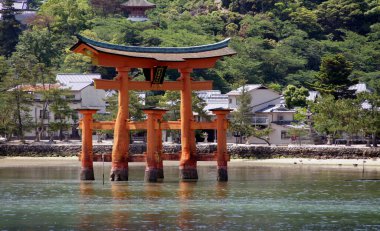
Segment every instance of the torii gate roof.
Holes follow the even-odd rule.
[[[71,49],[72,51],[96,58],[101,66],[100,54],[112,55],[113,57],[118,56],[120,60],[123,57],[128,58],[123,61],[131,61],[130,58],[139,59],[149,59],[153,61],[164,62],[165,62],[167,66],[173,66],[166,63],[168,62],[186,62],[190,60],[200,60],[211,59],[215,64],[216,60],[224,56],[230,56],[236,54],[236,53],[233,49],[228,47],[230,39],[226,39],[220,42],[212,44],[188,47],[148,47],[128,46],[118,45],[97,41],[78,35],[77,34],[78,41]],[[144,67],[145,65],[135,67]],[[157,65],[157,62],[156,63],[151,65]],[[104,55],[102,59],[106,58]],[[205,67],[211,67],[210,65]],[[203,66],[198,68],[204,68]]]

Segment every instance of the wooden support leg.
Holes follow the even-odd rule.
[[[197,164],[194,150],[192,142],[195,140],[191,137],[195,134],[191,130],[191,122],[193,118],[192,109],[191,83],[190,75],[191,69],[180,69],[181,75],[180,81],[182,81],[181,100],[181,148],[180,167],[179,165],[180,173],[180,179],[186,181],[188,180],[193,181],[198,179],[197,168]]]
[[[165,114],[167,110],[156,108],[151,108],[142,111],[147,114],[146,128],[147,126],[147,145],[146,160],[145,181],[151,182],[155,182],[159,179],[164,179],[163,170],[163,161],[161,156],[162,152],[162,132],[161,128],[160,123],[164,114]]]
[[[217,180],[220,181],[228,181],[228,178],[227,163],[229,160],[229,156],[227,153],[226,134],[227,136],[227,121],[226,117],[230,110],[226,109],[218,109],[220,110],[215,109],[211,111],[215,114],[216,114],[217,124],[217,158],[216,156],[217,162]]]
[[[81,161],[81,165],[80,180],[95,180],[94,175],[93,167],[93,163],[92,130],[92,114],[96,113],[97,110],[85,109],[80,109],[79,111],[82,115],[83,113],[82,126],[82,146]]]
[[[160,128],[156,130],[157,144],[157,153],[158,157],[157,170],[157,178],[159,179],[163,179],[164,177],[163,161],[162,156],[162,147],[163,149],[162,140],[162,131]],[[162,115],[160,116],[158,116],[157,119],[160,120],[162,119]]]
[[[143,112],[147,114],[147,145],[146,158],[145,181],[150,182],[157,182],[157,156],[156,158],[157,151],[156,153],[157,145],[157,139],[154,125],[156,121],[155,114],[154,110],[143,110],[145,111]]]
[[[112,152],[112,164],[110,176],[110,181],[128,181],[128,163],[129,141],[129,130],[127,127],[127,123],[129,116],[129,99],[128,86],[129,78],[128,76],[129,68],[118,68],[119,76],[118,75],[120,85],[119,92],[119,109],[117,117],[115,124],[114,137],[114,142]]]

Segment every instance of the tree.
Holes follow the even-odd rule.
[[[305,7],[298,7],[295,12],[290,13],[291,21],[297,25],[301,30],[303,30],[308,33],[310,37],[315,38],[319,36],[322,31],[322,29],[320,25],[317,21],[317,16],[315,12],[315,11],[310,10]]]
[[[359,117],[358,120],[360,128],[364,134],[365,135],[369,136],[370,134],[372,137],[372,143],[374,147],[377,147],[377,141],[376,136],[379,134],[380,130],[380,95],[378,94],[363,92],[358,95],[358,100],[362,107],[361,106],[362,109]]]
[[[67,40],[61,35],[53,33],[46,28],[44,29],[38,29],[25,31],[20,37],[20,40],[17,46],[17,51],[19,55],[24,57],[29,56],[35,57],[37,63],[41,63],[48,67],[57,67],[61,64],[64,51],[64,47],[67,43]]]
[[[323,97],[318,99],[316,103],[311,103],[310,107],[312,114],[312,119],[315,129],[319,132],[333,138],[337,135],[337,133],[341,128],[341,121],[339,117],[335,99],[332,95],[326,95]]]
[[[21,34],[20,23],[15,19],[16,12],[13,6],[14,1],[12,0],[4,0],[2,3],[3,9],[0,11],[2,15],[0,21],[0,56],[3,56],[10,57],[12,53],[15,49],[16,44],[18,43],[18,39],[20,32]]]
[[[308,95],[309,97],[309,93],[307,89],[303,87],[298,88],[293,85],[288,85],[284,92],[284,96],[286,103],[287,107],[291,108],[298,107],[303,107],[307,106],[307,102],[306,101]]]
[[[107,16],[111,14],[112,15],[114,14],[121,13],[121,5],[122,1],[118,0],[90,0],[90,3],[93,8],[94,11],[99,14],[103,16],[103,17]]]
[[[67,98],[64,96],[67,96],[69,92],[67,90],[59,89],[52,89],[50,92],[51,102],[49,107],[50,111],[54,113],[54,121],[49,123],[49,128],[52,132],[59,131],[59,139],[62,140],[63,138],[63,132],[68,130],[70,126],[68,122],[68,118],[70,118],[74,111],[69,106]],[[52,143],[52,135],[50,135],[50,140]]]
[[[53,18],[53,22],[51,28],[54,33],[60,34],[73,35],[78,32],[87,28],[87,21],[91,19],[92,15],[91,8],[87,0],[49,0],[42,5],[39,12],[41,15],[48,16]]]
[[[365,13],[369,8],[368,4],[366,0],[328,0],[319,5],[317,11],[318,21],[323,27],[326,33],[331,33],[335,35],[335,37],[339,39],[341,34],[338,29],[347,29],[363,34],[367,33],[369,31],[370,21],[365,14]]]
[[[247,90],[244,83],[241,89],[240,95],[238,96],[237,101],[239,102],[237,110],[232,112],[231,126],[231,130],[238,135],[240,135],[240,143],[242,137],[246,137],[247,139],[252,135],[253,131],[251,124],[252,124],[251,117],[252,112],[251,101],[251,96]]]
[[[336,104],[337,116],[340,121],[341,131],[346,133],[348,137],[347,142],[347,146],[351,145],[352,141],[352,136],[360,131],[360,116],[359,116],[361,109],[362,111],[361,106],[356,99],[340,99],[336,101]]]
[[[343,98],[352,98],[354,95],[354,91],[349,89],[349,87],[357,83],[357,80],[351,80],[349,77],[352,71],[352,63],[346,60],[346,58],[341,54],[337,54],[323,57],[319,72],[316,77],[316,81],[312,85],[313,88],[318,91],[322,94],[332,94],[336,99]]]
[[[23,69],[21,65],[12,63],[15,65],[9,71],[5,82],[10,83],[5,87],[8,89],[4,98],[4,106],[10,114],[6,115],[14,119],[12,121],[7,121],[6,123],[8,128],[14,128],[12,129],[7,129],[8,132],[14,132],[21,141],[24,142],[24,132],[30,130],[33,126],[32,119],[30,115],[30,110],[29,106],[32,99],[30,94],[25,90],[22,84],[27,82],[29,77]]]

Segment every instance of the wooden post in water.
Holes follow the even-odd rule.
[[[217,125],[217,154],[216,158],[217,162],[217,173],[218,171],[217,180],[220,181],[228,181],[227,163],[229,160],[229,156],[227,152],[227,145],[226,141],[228,121],[226,117],[230,113],[231,109],[216,108],[218,109],[213,109],[209,110],[211,111],[216,115]]]
[[[191,123],[193,119],[192,109],[191,80],[190,74],[193,70],[189,68],[185,69],[180,69],[181,76],[179,80],[182,82],[181,97],[181,146],[180,167],[179,165],[180,172],[180,176],[179,176],[181,180],[196,180],[198,179],[196,155],[194,148],[194,144],[191,143],[195,140],[191,136],[195,134],[191,130]]]
[[[128,73],[131,68],[125,67],[121,68],[117,68],[118,74],[117,80],[119,84],[119,103],[117,118],[116,120],[114,134],[114,142],[112,152],[112,166],[110,176],[110,181],[128,181],[128,163],[129,141],[129,130],[127,126],[129,115],[129,88],[128,90],[129,78]]]
[[[92,125],[93,119],[92,115],[97,112],[97,109],[78,109],[79,113],[83,114],[82,123],[82,144],[81,161],[81,165],[80,180],[95,180],[94,176],[93,165],[93,154],[92,131]]]
[[[162,133],[161,124],[163,117],[163,115],[168,111],[166,110],[160,109],[156,109],[156,119],[158,127],[157,128],[155,131],[156,131],[157,141],[157,154],[158,158],[157,169],[157,178],[159,179],[163,179],[164,177],[163,163],[162,154],[163,145],[162,144]]]
[[[159,122],[166,110],[155,108],[151,108],[143,110],[146,115],[147,113],[147,119],[146,123],[147,131],[147,145],[146,158],[145,181],[150,182],[157,182],[157,178],[163,178],[163,172],[162,159],[160,155],[162,150],[162,136],[157,133],[161,133],[161,130],[159,126]],[[159,174],[159,168],[160,170],[160,177]]]

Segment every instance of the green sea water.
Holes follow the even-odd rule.
[[[364,173],[358,168],[333,168],[310,166],[235,166],[229,168],[229,182],[223,183],[216,182],[216,171],[214,166],[198,166],[199,182],[179,182],[177,167],[165,167],[165,180],[161,183],[143,183],[144,166],[131,166],[129,172],[129,181],[122,183],[112,183],[107,180],[102,184],[102,165],[96,164],[95,171],[97,180],[91,183],[84,183],[78,180],[79,172],[79,162],[78,166],[56,167],[0,167],[0,230],[380,230],[380,169],[367,169]],[[105,171],[108,176],[110,165],[106,164]]]

